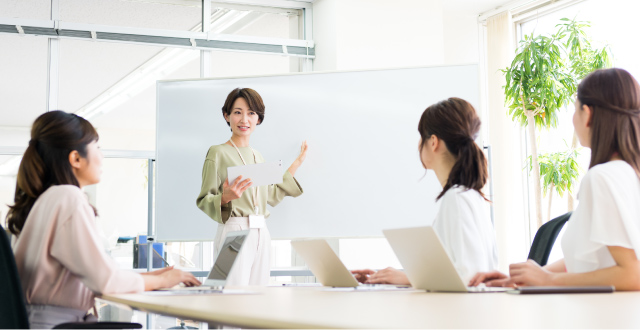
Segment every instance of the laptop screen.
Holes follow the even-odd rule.
[[[229,273],[247,235],[240,235],[238,236],[227,236],[213,267],[209,274],[208,279],[211,280],[226,280]]]

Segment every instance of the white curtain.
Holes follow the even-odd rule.
[[[507,11],[488,18],[486,23],[487,31],[486,45],[487,49],[487,75],[489,142],[492,148],[492,172],[494,215],[499,257],[499,270],[508,271],[508,264],[526,260],[529,248],[527,208],[526,179],[524,169],[522,141],[523,137],[521,127],[512,121],[505,105],[505,96],[502,88],[505,84],[504,74],[500,70],[509,66],[515,54],[515,39],[514,26],[511,13]]]

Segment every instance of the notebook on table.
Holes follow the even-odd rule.
[[[453,292],[505,292],[511,288],[498,288],[481,286],[477,287],[467,287],[457,270],[436,233],[432,227],[417,227],[415,228],[407,228],[383,230],[384,234],[402,265],[413,288],[428,291]]]

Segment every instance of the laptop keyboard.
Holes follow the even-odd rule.
[[[510,289],[511,288],[501,287],[491,287],[481,286],[478,286],[474,287],[467,287],[467,291],[470,292],[504,292]]]
[[[398,285],[388,284],[361,284],[355,289],[360,290],[366,291],[368,290],[373,291],[390,290],[411,289],[411,287],[409,286]]]

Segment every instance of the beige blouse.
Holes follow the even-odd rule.
[[[213,146],[209,149],[203,166],[201,191],[196,201],[198,207],[211,218],[220,223],[224,223],[231,217],[245,217],[254,214],[253,191],[256,187],[251,187],[244,192],[241,197],[226,204],[221,205],[222,187],[227,178],[227,167],[244,165],[237,151],[233,146],[223,144]],[[261,213],[267,218],[270,214],[265,205],[277,206],[286,196],[297,197],[304,192],[297,181],[289,172],[285,171],[282,184],[257,187],[258,204]],[[256,150],[256,163],[251,147],[238,147],[248,165],[258,163],[263,163],[265,158]]]
[[[94,212],[82,190],[74,185],[59,185],[50,187],[37,199],[16,242],[14,250],[18,271],[28,304],[51,305],[88,311],[94,305],[94,293],[131,293],[144,291],[144,282],[142,276],[132,271],[121,270],[102,248],[96,226]]]

